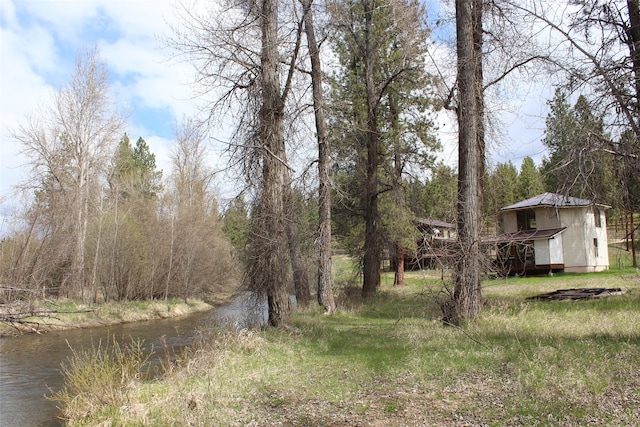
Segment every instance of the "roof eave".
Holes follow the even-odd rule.
[[[524,210],[528,209],[543,208],[567,209],[576,208],[587,208],[592,206],[596,206],[605,209],[611,209],[612,207],[608,205],[597,203],[591,203],[587,205],[565,205],[543,204],[533,205],[517,207],[512,207],[514,208],[509,207],[501,208],[499,212],[504,212]]]

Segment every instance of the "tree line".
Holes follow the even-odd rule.
[[[154,298],[211,292],[225,274],[213,274],[242,266],[248,287],[267,296],[271,326],[285,325],[290,317],[289,294],[294,291],[300,302],[309,301],[312,288],[327,314],[336,310],[331,281],[331,258],[336,242],[361,262],[363,298],[372,297],[378,288],[383,254],[388,252],[400,260],[416,243],[415,217],[428,217],[454,222],[458,230],[457,254],[448,288],[451,296],[442,306],[444,321],[454,324],[476,317],[482,306],[480,264],[484,256],[480,243],[498,208],[546,190],[590,198],[631,213],[638,210],[640,90],[640,14],[637,0],[572,2],[564,9],[543,0],[509,1],[456,0],[446,21],[451,32],[455,26],[454,65],[434,59],[424,3],[412,0],[337,0],[292,2],[231,0],[214,4],[201,13],[183,7],[165,44],[176,58],[193,64],[202,116],[177,130],[171,174],[163,180],[143,139],[134,146],[122,136],[122,124],[109,106],[104,68],[92,53],[81,60],[70,85],[55,96],[51,110],[28,121],[14,133],[32,163],[34,200],[23,213],[21,230],[3,242],[3,281],[96,300],[101,291],[103,298]],[[493,103],[505,84],[542,75],[557,77],[544,137],[548,155],[539,167],[527,157],[518,171],[510,161],[490,168],[485,146],[492,133]],[[242,196],[221,210],[211,192],[213,176],[206,163],[206,138],[219,131],[219,122],[232,127],[226,157],[247,185]],[[444,109],[453,112],[458,131],[458,167],[437,162],[439,143],[433,114]],[[403,284],[402,273],[397,271],[395,285]]]
[[[78,55],[75,71],[69,82],[55,93],[51,102],[12,131],[30,167],[29,179],[21,185],[29,197],[23,208],[15,214],[16,228],[12,234],[3,237],[1,247],[3,301],[24,296],[24,292],[34,292],[43,297],[70,297],[90,304],[100,301],[208,297],[230,285],[236,270],[229,243],[222,232],[222,220],[212,189],[213,174],[207,164],[204,134],[189,120],[177,129],[171,156],[172,169],[166,179],[156,165],[156,160],[142,136],[134,144],[123,130],[124,122],[114,105],[109,89],[107,68],[94,49]]]

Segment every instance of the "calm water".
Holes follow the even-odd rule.
[[[8,338],[0,338],[0,426],[5,427],[58,426],[56,402],[47,400],[45,396],[60,389],[62,385],[61,363],[66,362],[71,353],[71,349],[91,348],[115,340],[126,343],[134,339],[143,339],[147,351],[153,350],[159,354],[164,353],[162,339],[176,353],[192,342],[195,332],[199,329],[223,322],[243,327],[249,324],[266,323],[266,301],[257,305],[249,293],[242,293],[228,304],[205,313],[199,313],[179,319],[168,319],[107,327],[53,332],[41,335],[32,334]]]

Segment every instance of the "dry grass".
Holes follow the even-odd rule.
[[[143,369],[150,356],[144,352],[141,341],[135,341],[125,345],[118,344],[114,339],[113,343],[101,343],[96,347],[86,350],[73,350],[73,355],[67,364],[63,364],[62,369],[65,379],[65,387],[51,397],[58,401],[64,409],[64,416],[70,420],[88,418],[105,406],[109,406],[125,404],[128,400],[129,391],[134,389],[140,385]]]
[[[21,318],[20,322],[13,323],[7,322],[0,322],[0,336],[13,335],[23,333],[41,333],[53,330],[58,330],[94,327],[182,316],[196,312],[210,310],[212,306],[202,301],[196,300],[191,300],[186,303],[181,300],[171,300],[167,303],[160,301],[146,301],[112,302],[90,306],[79,303],[72,300],[47,300],[21,304],[15,304],[10,307],[1,307],[0,317],[4,318],[10,313],[43,313],[39,315],[35,315]]]
[[[326,317],[318,308],[295,314],[291,330],[242,330],[210,329],[205,337],[165,378],[137,384],[122,401],[101,407],[90,418],[74,420],[73,425],[164,426],[174,425],[209,426],[528,426],[640,425],[640,277],[632,270],[594,274],[500,280],[485,283],[486,306],[479,320],[462,328],[443,327],[439,320],[438,304],[433,301],[439,277],[409,277],[410,286],[400,289],[383,286],[374,302],[361,303],[355,294],[348,310]],[[573,302],[530,302],[527,297],[565,287],[601,286],[627,288],[627,294],[600,300]],[[347,281],[337,289],[344,300],[354,291]]]

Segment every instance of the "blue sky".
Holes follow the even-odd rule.
[[[195,113],[194,103],[190,98],[189,84],[193,71],[188,64],[167,61],[168,53],[162,49],[159,37],[170,34],[167,22],[175,21],[175,0],[0,0],[0,214],[6,214],[10,188],[22,179],[24,159],[20,158],[15,142],[10,138],[8,129],[14,128],[40,104],[46,103],[53,90],[70,79],[76,54],[82,49],[97,46],[111,73],[113,89],[119,102],[130,114],[126,130],[133,141],[142,136],[156,155],[159,167],[168,171],[168,153],[176,120]],[[499,116],[501,123],[502,143],[489,143],[489,152],[494,161],[512,160],[516,166],[528,154],[538,162],[542,153],[540,142],[546,109],[541,91],[524,87],[515,89],[519,96],[503,100]],[[441,158],[454,165],[458,154],[455,146],[456,134],[453,119],[447,112],[440,116],[442,141],[446,144]],[[443,46],[433,50],[434,59],[446,68],[452,65],[451,53]],[[430,12],[441,8],[430,6]]]

